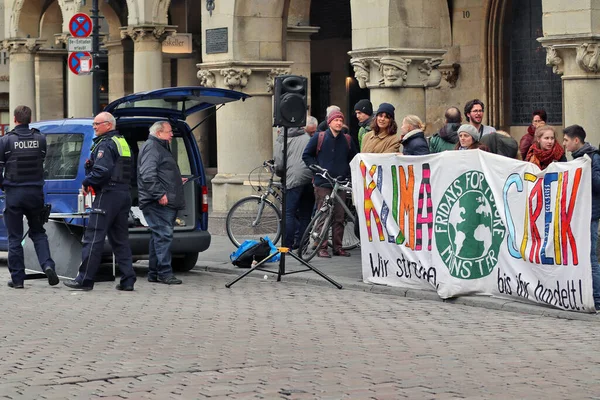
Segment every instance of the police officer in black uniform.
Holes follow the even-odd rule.
[[[0,188],[6,193],[5,202],[4,219],[8,232],[9,249],[8,254],[8,265],[12,277],[7,286],[17,289],[23,288],[25,276],[24,254],[22,245],[23,235],[23,215],[27,217],[29,228],[28,234],[32,241],[41,267],[48,279],[49,284],[54,286],[59,283],[55,268],[55,264],[51,257],[47,236],[43,226],[45,221],[44,196],[43,187],[45,182],[43,174],[44,170],[43,164],[46,156],[46,138],[37,130],[29,128],[32,111],[28,106],[17,106],[14,111],[15,130],[0,138]]]
[[[92,290],[96,274],[100,265],[104,242],[106,234],[121,272],[121,282],[115,286],[117,290],[132,291],[136,278],[132,265],[132,257],[128,239],[128,218],[131,206],[130,184],[132,171],[132,161],[130,149],[125,139],[115,130],[116,124],[115,118],[109,113],[103,111],[94,118],[93,127],[96,135],[91,151],[90,159],[86,163],[86,176],[82,183],[82,188],[86,196],[91,186],[96,194],[83,240],[82,260],[77,277],[73,280],[65,281],[65,285],[73,289],[82,290]]]

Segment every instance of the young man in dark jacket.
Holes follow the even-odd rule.
[[[138,158],[138,187],[139,205],[151,231],[151,237],[149,245],[149,264],[148,281],[169,284],[179,284],[183,282],[174,276],[171,264],[172,258],[170,250],[177,211],[185,208],[183,185],[188,179],[182,178],[178,165],[171,152],[169,146],[173,136],[172,126],[167,121],[158,121],[151,126],[149,138],[141,147]]]
[[[329,128],[325,131],[321,147],[318,150],[319,135],[315,134],[305,148],[302,158],[307,166],[315,164],[327,170],[332,177],[342,176],[350,178],[350,170],[349,163],[357,153],[353,142],[347,139],[342,131],[344,120],[343,113],[334,110],[328,117]],[[342,249],[342,242],[344,230],[344,209],[337,202],[334,207],[333,238],[333,254],[339,256],[351,256],[348,252]],[[332,193],[332,187],[327,180],[319,176],[314,176],[315,196],[317,203],[317,208],[321,207],[325,197]],[[319,250],[318,257],[331,257],[327,250],[325,241],[324,247]],[[337,194],[344,200],[346,194],[342,191]]]
[[[571,152],[573,158],[579,158],[586,154],[592,159],[592,177],[591,181],[592,189],[592,204],[591,227],[591,257],[592,275],[593,293],[596,310],[600,310],[600,266],[598,261],[597,252],[598,231],[600,216],[600,156],[598,149],[585,142],[586,134],[585,130],[579,125],[573,125],[564,129],[564,138],[563,143],[567,150]]]
[[[24,287],[23,282],[26,277],[22,242],[23,238],[23,216],[27,217],[29,229],[28,235],[32,240],[42,270],[47,275],[50,286],[58,284],[59,280],[55,270],[55,263],[51,257],[48,239],[44,227],[44,219],[42,215],[44,211],[44,162],[47,147],[45,137],[37,130],[29,128],[32,110],[28,107],[22,105],[16,107],[14,111],[14,121],[16,125],[13,131],[0,138],[0,188],[4,191],[5,199],[4,221],[8,232],[8,266],[12,279],[7,283],[9,287],[19,289]]]

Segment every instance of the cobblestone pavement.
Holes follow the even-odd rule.
[[[191,399],[439,399],[522,398],[566,399],[591,398],[600,394],[600,364],[597,323],[566,320],[346,290],[251,278],[244,279],[228,290],[223,286],[231,276],[198,272],[182,274],[183,286],[149,284],[140,273],[135,292],[117,292],[113,283],[98,283],[92,292],[72,292],[62,285],[50,288],[44,280],[27,281],[25,290],[8,289],[2,281],[0,300],[4,310],[0,332],[0,399],[62,399],[66,398]],[[8,270],[0,268],[0,280],[8,280]]]

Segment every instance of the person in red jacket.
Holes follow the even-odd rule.
[[[532,115],[532,124],[528,127],[527,132],[521,139],[519,145],[519,149],[523,160],[525,160],[530,148],[534,141],[535,132],[537,128],[546,124],[547,119],[547,115],[544,109],[540,109],[534,111]]]

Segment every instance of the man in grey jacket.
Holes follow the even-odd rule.
[[[312,184],[312,173],[305,164],[302,159],[302,155],[310,137],[305,130],[310,131],[316,128],[316,118],[307,118],[308,124],[306,128],[289,128],[288,133],[287,164],[286,185],[287,190],[286,203],[286,231],[284,235],[283,245],[294,249],[298,247],[298,243],[294,240],[297,232],[301,236],[306,229],[310,221],[314,205],[314,192]],[[283,134],[280,134],[276,140],[274,157],[277,168],[283,168]]]
[[[167,121],[158,121],[151,126],[149,138],[141,147],[138,158],[138,187],[139,205],[151,231],[151,238],[149,244],[149,266],[148,281],[169,284],[182,284],[181,280],[176,278],[173,274],[171,263],[172,258],[170,250],[177,211],[185,208],[183,185],[188,179],[182,178],[178,165],[171,152],[169,146],[173,136],[172,126]]]

